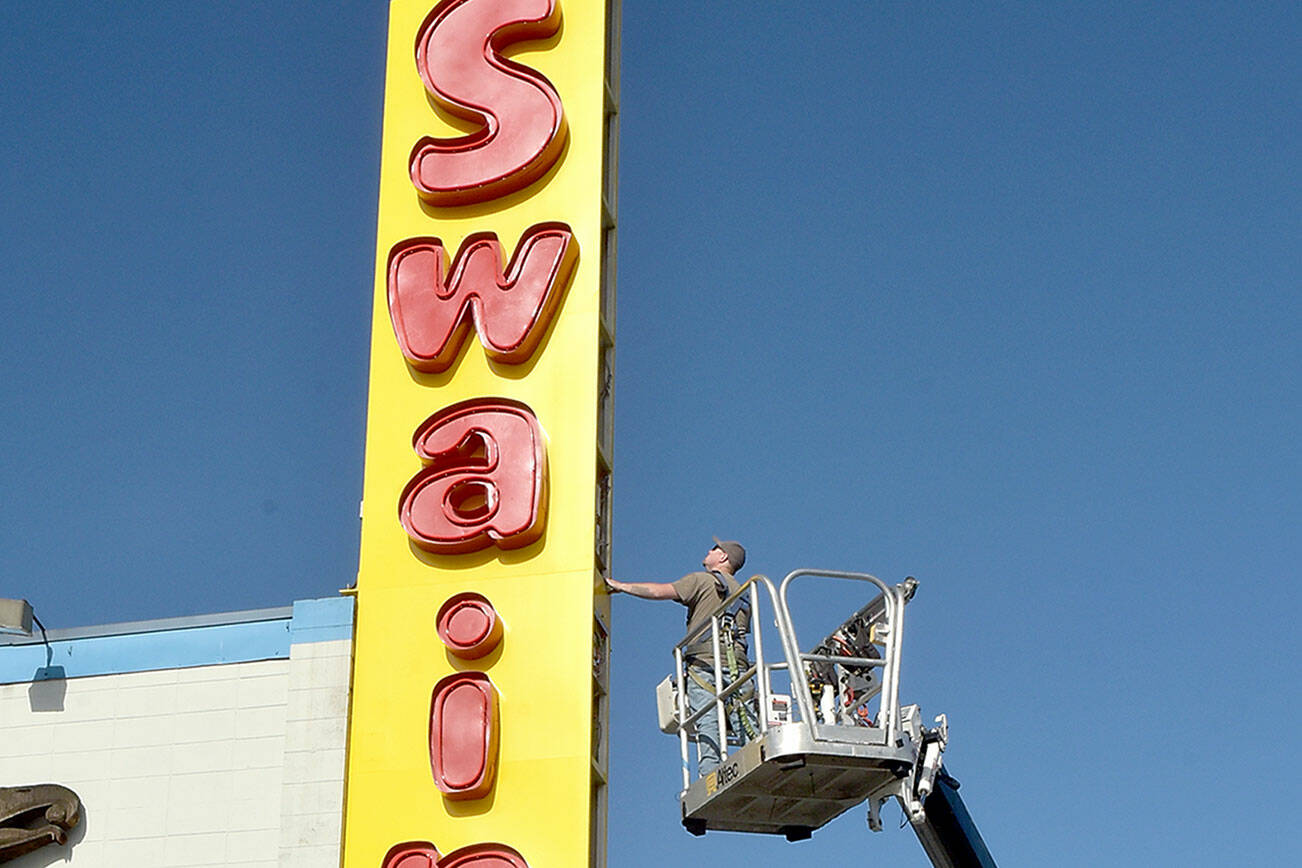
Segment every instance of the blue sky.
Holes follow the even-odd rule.
[[[906,642],[902,697],[951,719],[950,767],[999,865],[1290,864],[1302,840],[1279,815],[1302,801],[1302,757],[1290,733],[1298,716],[1299,447],[1302,8],[1292,3],[664,3],[624,8],[615,499],[615,571],[624,578],[673,578],[695,567],[714,533],[744,541],[756,572],[817,565],[920,578]],[[356,570],[386,9],[383,3],[117,2],[7,4],[0,16],[0,254],[6,286],[0,329],[0,596],[27,596],[48,625],[60,627],[277,605],[335,592]],[[610,864],[824,865],[835,859],[925,866],[908,830],[870,835],[856,810],[803,843],[717,834],[693,840],[676,826],[676,743],[655,731],[651,694],[683,618],[676,605],[616,598]]]

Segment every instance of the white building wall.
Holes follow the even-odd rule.
[[[351,639],[287,644],[288,658],[18,683],[0,684],[0,787],[51,782],[71,788],[82,799],[84,816],[66,846],[50,845],[6,863],[5,868],[40,868],[64,864],[85,868],[181,868],[204,866],[338,868]]]
[[[279,837],[279,865],[283,868],[333,868],[339,864],[343,789],[351,661],[351,639],[292,645],[290,663],[291,679],[287,697]]]

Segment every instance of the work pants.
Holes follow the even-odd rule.
[[[703,777],[717,769],[721,761],[719,722],[717,706],[713,692],[704,687],[689,673],[686,679],[687,698],[689,714],[694,714],[697,710],[708,707],[708,711],[696,722],[694,739],[697,745],[698,765],[698,775]],[[734,702],[734,709],[729,710],[725,701],[726,733],[730,744],[740,745],[744,739],[744,730]],[[695,672],[708,684],[714,683],[712,671],[695,668]]]

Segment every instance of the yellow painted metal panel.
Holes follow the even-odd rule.
[[[588,865],[592,816],[593,696],[593,616],[609,614],[594,565],[601,277],[602,208],[607,7],[604,0],[561,0],[563,28],[554,38],[510,48],[506,56],[547,76],[561,97],[569,127],[569,141],[554,170],[529,188],[488,203],[441,209],[422,202],[408,175],[408,156],[419,138],[462,136],[469,127],[433,109],[413,60],[416,35],[433,4],[395,0],[390,8],[357,616],[345,813],[344,868],[378,868],[391,845],[410,840],[430,840],[445,854],[472,843],[499,842],[520,851],[531,867]],[[453,253],[470,233],[495,232],[509,257],[527,227],[547,220],[569,224],[580,247],[578,265],[548,337],[524,365],[491,364],[472,332],[452,368],[441,374],[418,373],[404,361],[389,321],[385,271],[391,247],[409,238],[438,236]],[[531,407],[547,436],[550,489],[546,529],[541,541],[519,550],[490,549],[463,555],[434,555],[413,547],[398,519],[398,496],[422,465],[410,446],[414,430],[431,414],[460,400],[505,396]],[[428,745],[429,705],[433,685],[451,672],[467,669],[488,672],[500,694],[501,732],[497,783],[484,799],[451,802],[442,795],[431,778]],[[449,654],[435,631],[435,615],[447,597],[464,590],[489,598],[506,625],[502,644],[485,658],[466,661]]]

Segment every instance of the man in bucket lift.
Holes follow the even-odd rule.
[[[739,589],[740,585],[734,577],[744,564],[746,555],[743,547],[737,541],[724,541],[714,537],[715,544],[703,559],[704,571],[693,572],[671,583],[647,582],[623,582],[607,578],[606,583],[610,591],[627,593],[645,599],[677,601],[687,607],[686,619],[688,635],[708,625],[710,616],[724,599]],[[714,659],[711,632],[707,627],[703,634],[684,648],[684,659],[687,669],[686,689],[689,714],[714,703]],[[727,659],[720,664],[726,684],[747,667],[746,644],[750,618],[749,601],[743,596],[738,605],[728,607],[734,613],[732,618],[721,618],[720,642]],[[720,765],[719,727],[718,714],[712,711],[703,715],[695,724],[699,775],[706,776]],[[753,730],[754,712],[738,699],[727,704],[729,735],[740,736]]]

